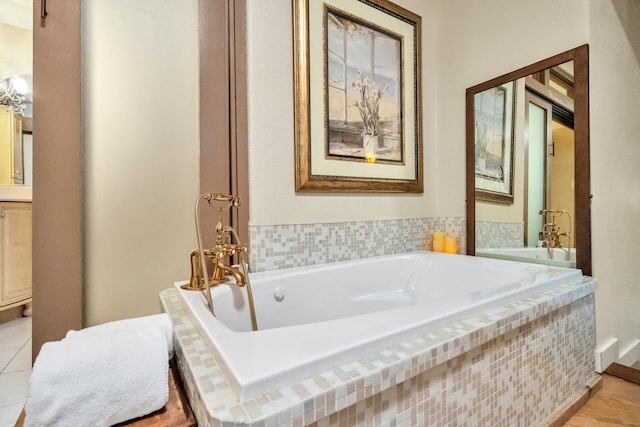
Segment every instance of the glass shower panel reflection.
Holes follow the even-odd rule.
[[[528,144],[527,155],[528,159],[527,166],[528,170],[527,197],[527,240],[526,245],[529,247],[534,247],[538,245],[538,235],[543,226],[543,216],[538,213],[545,208],[545,186],[546,188],[545,176],[546,170],[545,165],[547,138],[547,111],[532,101],[527,101],[528,125]]]

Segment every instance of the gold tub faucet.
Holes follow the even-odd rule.
[[[543,215],[544,221],[543,229],[539,234],[539,238],[542,242],[543,247],[547,248],[549,259],[553,259],[552,252],[553,248],[561,248],[565,253],[568,261],[570,257],[570,233],[561,231],[555,220],[558,217],[565,214],[569,217],[569,227],[571,230],[571,215],[569,211],[561,210],[544,209],[539,211],[539,215]],[[560,240],[561,237],[567,237],[569,241],[566,249]],[[546,219],[550,216],[550,221]]]
[[[210,311],[215,315],[210,292],[210,288],[229,281],[229,274],[235,278],[235,285],[241,288],[246,286],[253,330],[257,330],[257,325],[246,260],[248,249],[246,245],[241,244],[238,235],[232,226],[222,224],[222,210],[240,206],[240,199],[236,196],[219,193],[203,193],[197,198],[195,208],[195,224],[198,243],[198,248],[191,251],[190,257],[191,271],[191,277],[188,284],[182,285],[182,289],[203,291]],[[202,200],[206,200],[210,205],[214,202],[226,202],[226,204],[218,208],[217,224],[215,228],[216,238],[214,247],[208,250],[203,247],[199,224],[199,205]],[[236,255],[239,266],[232,266],[230,261]],[[213,268],[213,273],[209,277],[208,268],[209,262]],[[228,258],[229,262],[224,263]]]

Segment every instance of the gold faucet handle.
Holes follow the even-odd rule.
[[[230,194],[218,193],[204,193],[203,196],[210,204],[212,201],[225,202],[229,202],[227,208],[236,207],[240,206],[240,201],[239,197]]]

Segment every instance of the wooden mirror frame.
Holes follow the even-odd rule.
[[[466,243],[468,255],[475,255],[476,246],[475,219],[475,138],[474,95],[488,89],[544,70],[569,61],[574,61],[574,95],[575,181],[575,211],[574,216],[575,232],[576,267],[589,277],[592,273],[591,244],[590,183],[589,116],[589,53],[588,44],[578,47],[469,88],[466,91],[466,214],[467,220]]]

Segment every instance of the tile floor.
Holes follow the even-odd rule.
[[[31,339],[32,321],[31,317],[23,317],[0,324],[0,427],[12,427],[18,418],[26,400],[29,378],[31,373],[32,359],[32,343]]]

